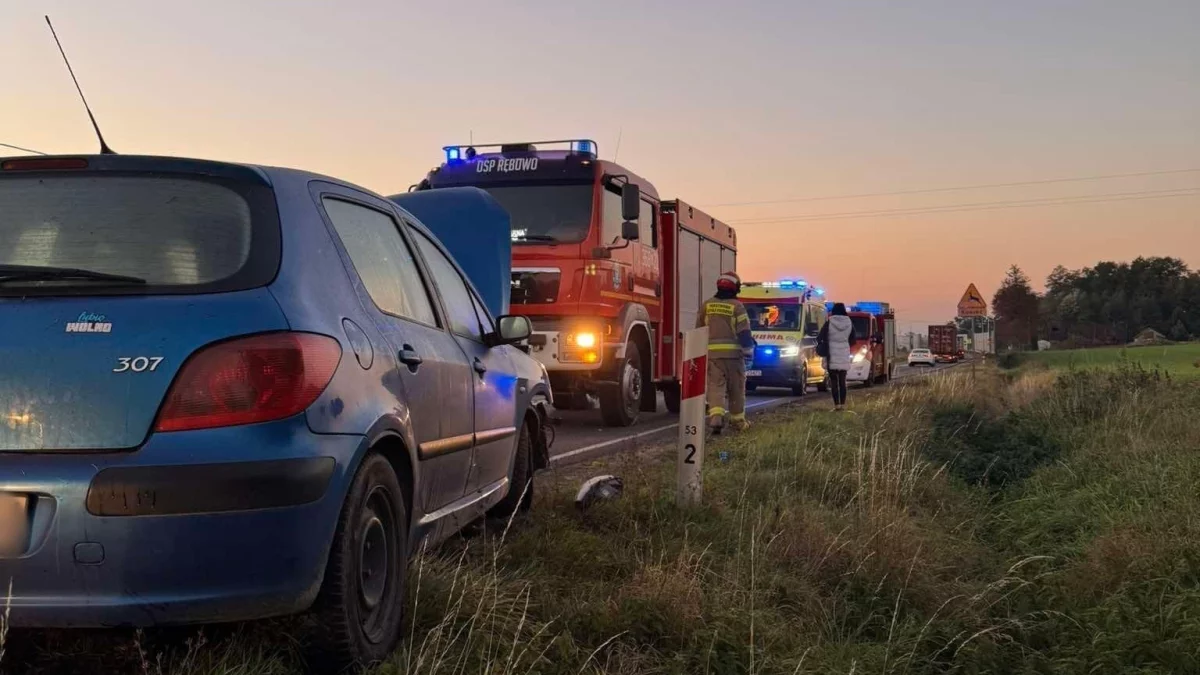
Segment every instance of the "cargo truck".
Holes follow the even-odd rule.
[[[734,229],[679,199],[662,199],[651,182],[620,165],[599,158],[596,143],[589,139],[484,145],[454,145],[443,148],[446,160],[410,191],[470,186],[488,191],[510,215],[512,248],[509,313],[528,316],[534,325],[530,353],[546,367],[553,386],[555,405],[561,408],[590,408],[592,397],[598,398],[601,416],[609,426],[628,426],[657,408],[657,393],[662,390],[668,411],[679,411],[680,332],[693,328],[702,302],[714,293],[717,276],[736,269],[737,240]]]
[[[928,325],[929,348],[938,362],[943,363],[953,363],[959,360],[958,351],[958,333],[956,325]]]

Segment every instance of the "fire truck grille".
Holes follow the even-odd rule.
[[[510,305],[530,305],[552,303],[556,301],[559,290],[561,274],[558,270],[513,270],[511,277]]]

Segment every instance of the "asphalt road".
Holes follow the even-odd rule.
[[[667,413],[660,395],[657,413],[643,413],[638,423],[630,428],[604,427],[598,410],[578,411],[559,411],[563,421],[557,428],[551,455],[551,463],[571,462],[632,448],[669,437],[677,428],[677,416]],[[747,396],[747,410],[752,414],[790,403],[799,404],[827,396],[811,388],[805,397],[795,397],[785,390],[762,389]],[[925,375],[944,370],[950,366],[910,368],[906,365],[897,365],[895,379]],[[852,391],[862,385],[851,385]]]

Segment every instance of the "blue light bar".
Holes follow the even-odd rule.
[[[460,161],[462,157],[460,147],[448,147],[445,149],[446,153],[446,159],[447,163]]]
[[[869,313],[878,315],[884,313],[883,306],[881,302],[863,301],[859,301],[854,307],[856,311]]]
[[[571,151],[594,156],[595,154],[595,146],[593,142],[588,140],[571,141]]]
[[[824,296],[826,291],[822,288],[818,287],[814,289],[814,292],[818,295]]]

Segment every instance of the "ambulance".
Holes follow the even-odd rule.
[[[752,334],[757,343],[752,362],[747,370],[747,391],[753,391],[759,387],[790,389],[797,396],[805,395],[809,385],[815,385],[819,391],[827,391],[827,385],[822,359],[816,355],[815,348],[818,334],[827,317],[827,311],[823,300],[824,290],[801,279],[764,282],[744,282],[738,299],[745,305],[750,319]]]

